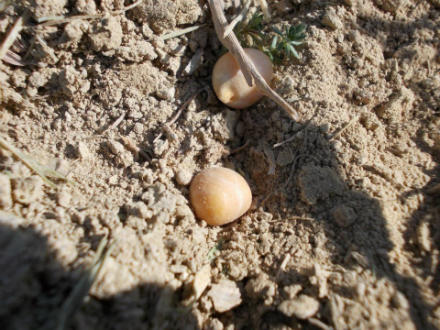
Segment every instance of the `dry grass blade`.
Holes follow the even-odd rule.
[[[10,50],[9,49],[3,58],[3,61],[12,65],[20,66],[24,66],[25,64],[22,60],[21,56],[20,56],[12,51]]]
[[[53,16],[41,17],[36,20],[40,23],[38,26],[39,27],[49,26],[61,24],[68,23],[75,20],[90,19],[100,19],[107,15],[108,13],[92,15],[76,15],[68,17],[62,16]],[[128,6],[123,9],[111,12],[108,14],[113,15],[118,15],[123,13],[134,8],[143,2],[139,0],[138,1]]]
[[[23,20],[24,20],[23,16],[20,16],[15,22],[12,27],[8,32],[3,42],[0,46],[0,60],[4,60],[3,59],[8,52],[10,48],[13,44],[14,43],[23,27]]]
[[[224,14],[221,3],[221,0],[209,0],[208,2],[210,7],[217,36],[221,42],[232,54],[238,63],[249,86],[253,86],[254,82],[262,93],[271,99],[284,109],[294,120],[298,121],[299,117],[297,112],[277,93],[270,87],[262,76],[258,71],[253,63],[245,53],[236,36],[233,32],[230,33],[225,36],[225,32],[228,28],[229,25]]]
[[[197,25],[193,26],[183,29],[166,34],[159,37],[164,41],[173,38],[178,37],[185,34],[198,30],[199,28],[204,26],[203,24],[201,25]]]
[[[188,98],[180,107],[176,113],[170,121],[164,124],[165,127],[169,127],[171,125],[175,122],[176,122],[182,113],[188,106],[200,93],[206,89],[207,88],[201,88]],[[163,136],[163,133],[161,133],[153,140],[153,144]]]
[[[115,243],[108,244],[108,240],[105,236],[100,242],[94,259],[92,263],[86,271],[72,291],[71,293],[62,306],[60,312],[56,329],[61,330],[65,329],[68,325],[69,322],[75,313],[81,306],[85,297],[87,297],[91,287],[92,287],[113,247]]]
[[[241,21],[245,19],[247,14],[249,11],[250,7],[250,3],[249,1],[245,1],[242,11],[237,15],[225,29],[223,33],[223,38],[224,38],[233,31],[236,25]]]
[[[68,181],[66,177],[60,173],[56,171],[43,166],[39,164],[34,160],[24,154],[1,137],[0,138],[0,147],[11,152],[14,156],[20,160],[33,171],[39,175],[43,180],[46,183],[53,188],[56,187],[55,183],[51,181],[48,177],[59,179],[64,181]]]

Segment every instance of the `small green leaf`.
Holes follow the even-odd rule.
[[[278,28],[274,27],[272,27],[273,31],[281,36],[283,36],[283,34]]]
[[[304,43],[304,41],[295,41],[293,40],[288,43],[292,45],[298,46]]]
[[[277,35],[273,38],[270,48],[272,49],[276,49],[276,48],[278,41],[278,35]]]
[[[295,58],[300,59],[300,57],[298,53],[292,45],[288,44],[287,47],[289,51],[289,53],[291,53]]]

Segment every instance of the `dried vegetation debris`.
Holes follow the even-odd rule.
[[[80,266],[89,262],[101,237],[106,235],[118,241],[92,292],[92,298],[73,320],[75,326],[94,329],[99,323],[114,328],[141,327],[228,329],[250,326],[254,328],[307,328],[310,324],[340,328],[440,328],[440,310],[437,306],[439,241],[436,187],[438,183],[439,120],[438,35],[439,15],[436,2],[390,1],[277,1],[271,5],[277,25],[303,19],[309,26],[303,62],[278,68],[274,85],[310,123],[306,128],[290,120],[268,100],[240,113],[225,109],[208,91],[196,92],[209,83],[210,70],[221,48],[212,28],[204,26],[189,34],[164,41],[159,36],[190,25],[207,24],[210,13],[201,1],[142,1],[137,8],[118,15],[111,12],[124,9],[127,3],[120,1],[20,1],[0,16],[0,31],[2,36],[26,6],[36,19],[57,15],[103,15],[96,19],[80,19],[42,29],[34,45],[32,29],[20,35],[29,52],[25,68],[0,64],[0,132],[43,164],[54,158],[69,165],[69,177],[75,184],[61,184],[53,189],[7,152],[0,152],[0,208],[9,214],[0,214],[2,257],[0,263],[7,263],[10,276],[2,294],[0,311],[14,326],[42,325],[73,288]],[[238,222],[222,228],[211,228],[196,220],[188,202],[188,185],[196,172],[209,166],[222,164],[239,170],[251,184],[256,206]],[[176,120],[168,125],[181,105],[197,94]],[[26,317],[14,317],[10,311],[20,304]],[[226,9],[233,11],[232,1],[226,1]],[[21,286],[22,275],[31,280]],[[24,303],[36,300],[37,308]]]

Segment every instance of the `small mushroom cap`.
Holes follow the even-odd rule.
[[[232,222],[241,216],[250,208],[252,200],[252,196],[250,188],[245,179],[239,174],[231,169],[220,167],[214,167],[204,170],[195,176],[190,186],[190,198],[192,206],[198,218],[202,219],[211,225],[223,225]]]
[[[223,103],[232,108],[239,109],[248,107],[260,100],[264,96],[255,85],[249,87],[238,63],[229,51],[218,60],[213,69],[212,80],[214,90],[217,96]],[[269,84],[272,79],[273,75],[273,70],[272,63],[268,56],[259,50],[251,48],[245,48],[244,50],[256,67],[258,71]]]

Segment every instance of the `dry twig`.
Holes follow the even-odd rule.
[[[229,25],[224,14],[220,0],[208,0],[212,15],[212,17],[217,35],[222,44],[230,51],[238,63],[249,86],[251,86],[255,83],[262,93],[267,96],[288,112],[293,119],[297,121],[299,120],[298,114],[283,98],[272,89],[258,71],[253,63],[245,53],[236,36],[232,31],[229,34],[225,35],[225,31],[227,30]]]
[[[92,263],[81,278],[61,307],[56,329],[61,330],[66,329],[75,313],[82,305],[84,300],[88,295],[91,288],[95,282],[105,262],[112,250],[115,242],[108,243],[108,239],[105,236],[100,242],[94,259]]]
[[[21,16],[15,22],[12,27],[8,32],[3,42],[0,46],[0,60],[2,60],[8,52],[10,48],[13,44],[14,43],[23,27],[23,22],[24,18],[25,17]]]
[[[114,15],[118,15],[123,13],[134,8],[142,3],[142,0],[138,0],[138,1],[120,10],[110,12],[110,13],[107,12],[103,14],[89,15],[76,15],[68,17],[62,16],[54,16],[42,17],[36,20],[40,23],[37,27],[51,26],[61,24],[68,23],[75,20],[90,19],[99,19],[103,18],[106,14]]]
[[[67,177],[54,170],[48,168],[38,163],[34,160],[24,154],[10,143],[6,140],[0,137],[0,147],[11,152],[16,158],[20,160],[30,169],[39,175],[45,183],[54,188],[56,187],[55,183],[48,178],[49,177],[65,181],[68,181]]]
[[[204,24],[200,25],[197,25],[193,26],[183,29],[175,31],[169,33],[159,37],[161,39],[164,41],[173,38],[178,37],[185,34],[195,31],[200,28],[204,26]]]
[[[206,88],[202,88],[197,91],[182,104],[174,116],[170,121],[164,124],[165,129],[177,121],[177,120],[183,112],[188,106],[195,98],[198,94],[202,92]],[[162,132],[153,140],[153,144],[163,136],[163,132]]]
[[[334,133],[332,135],[330,138],[331,141],[340,135],[348,128],[360,118],[357,116],[356,116],[353,118],[341,128],[339,129]]]

